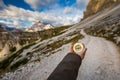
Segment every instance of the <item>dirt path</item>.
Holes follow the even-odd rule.
[[[116,45],[111,42],[108,41],[102,38],[94,37],[87,35],[82,31],[81,33],[86,37],[81,41],[81,42],[85,43],[88,49],[84,60],[83,61],[82,66],[81,64],[80,70],[78,76],[78,80],[119,80],[120,78],[120,53],[117,48]]]

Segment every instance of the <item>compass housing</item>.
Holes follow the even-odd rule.
[[[85,46],[81,43],[76,43],[73,45],[73,49],[75,53],[79,53],[83,51],[84,47]]]

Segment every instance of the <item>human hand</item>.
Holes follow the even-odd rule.
[[[85,45],[82,43],[83,44],[84,48],[80,53],[76,53],[73,49],[73,47],[75,43],[72,43],[71,50],[71,52],[77,54],[78,54],[83,60],[87,50],[87,48],[85,48]]]

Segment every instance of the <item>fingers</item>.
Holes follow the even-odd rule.
[[[88,48],[84,48],[82,52],[82,53],[86,53],[87,49]]]
[[[82,60],[84,58],[87,50],[87,48],[84,48],[82,52],[80,53]]]
[[[82,47],[85,48],[85,44],[84,43],[80,43],[84,46]]]
[[[75,43],[73,41],[71,48],[71,52],[74,53],[75,53],[73,49],[73,47]]]

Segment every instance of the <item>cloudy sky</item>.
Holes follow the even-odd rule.
[[[0,23],[3,23],[9,26],[9,27],[24,28],[31,27],[34,23],[39,21],[52,24],[52,25],[57,26],[73,24],[79,22],[80,20],[83,16],[83,12],[85,11],[88,0],[0,0]]]

